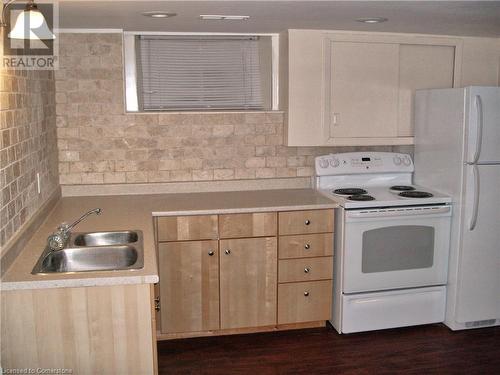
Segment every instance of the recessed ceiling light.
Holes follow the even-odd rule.
[[[177,13],[168,12],[162,11],[149,11],[147,12],[142,12],[141,14],[148,17],[157,18],[168,18],[173,17],[177,15]]]
[[[385,22],[389,19],[382,17],[368,17],[366,18],[359,18],[355,20],[358,22],[359,22],[371,24],[375,24]]]
[[[199,15],[200,19],[205,20],[248,20],[251,16],[233,15]]]

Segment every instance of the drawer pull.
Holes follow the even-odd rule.
[[[304,296],[308,297],[309,296],[309,292],[307,291],[305,291],[304,294]]]
[[[208,255],[211,256],[215,255],[214,254],[214,252],[215,251],[212,250],[208,251]]]
[[[305,244],[304,248],[306,249],[304,250],[309,250],[311,246],[310,245],[308,242],[307,244]]]
[[[304,270],[305,273],[309,273],[310,272],[310,268],[308,267],[307,266]]]
[[[304,224],[306,225],[310,225],[311,223],[312,222],[308,219],[306,220],[305,220]]]
[[[226,249],[225,252],[226,255],[228,255],[232,252],[231,251],[230,249]]]

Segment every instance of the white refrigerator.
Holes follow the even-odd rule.
[[[466,88],[422,90],[417,91],[415,107],[415,183],[430,187],[452,196],[454,205],[452,223],[445,325],[454,330],[500,325],[500,87],[468,87]]]

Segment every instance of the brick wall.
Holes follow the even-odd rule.
[[[56,74],[56,91],[60,181],[62,185],[82,184],[131,183],[190,181],[207,181],[312,176],[314,156],[335,151],[331,148],[287,147],[283,145],[283,114],[278,112],[124,114],[122,47],[122,34],[64,34],[60,36],[61,68]],[[379,148],[379,150],[390,150],[390,146]],[[337,150],[348,151],[353,148],[342,148]]]
[[[58,166],[56,136],[55,103],[55,84],[53,71],[24,71],[4,70],[0,67],[0,222],[0,243],[2,247],[37,211],[47,200],[58,186]],[[37,193],[36,178],[36,173],[40,173],[41,181],[41,194]]]

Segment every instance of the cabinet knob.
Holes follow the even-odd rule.
[[[310,248],[310,244],[308,243],[306,244],[305,244],[304,248],[307,250],[311,249]]]
[[[306,297],[309,296],[309,292],[307,291],[305,291],[304,293],[304,297],[305,295]]]
[[[304,270],[305,273],[309,273],[310,272],[310,268],[308,267],[307,266]]]
[[[226,255],[229,255],[231,252],[231,250],[229,249],[227,249],[224,251]]]
[[[214,251],[213,250],[209,250],[208,253],[209,256],[213,256],[214,255]]]
[[[311,223],[312,222],[308,219],[306,219],[304,223],[306,225],[310,225]]]

